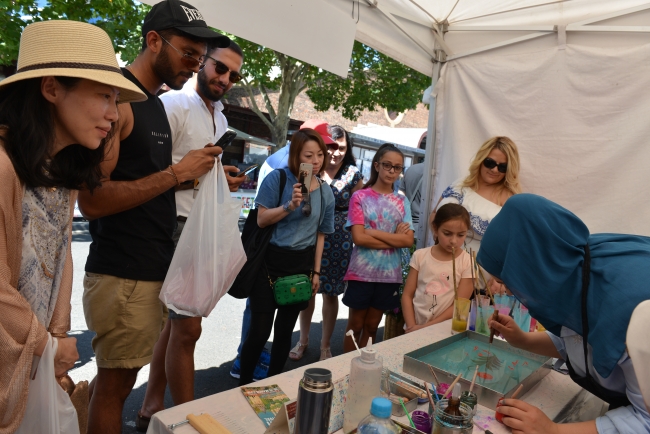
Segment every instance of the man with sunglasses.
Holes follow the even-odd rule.
[[[228,123],[222,112],[224,107],[220,100],[232,86],[242,78],[240,71],[243,63],[242,49],[233,40],[226,49],[210,41],[208,45],[204,68],[180,90],[168,92],[161,96],[171,128],[173,163],[178,163],[190,151],[203,149],[208,143],[215,143],[227,131]],[[196,342],[200,338],[202,318],[177,314],[172,307],[169,311],[169,319],[155,347],[145,397],[136,421],[136,429],[146,432],[147,422],[153,414],[164,409],[164,396],[167,383],[175,406],[194,399],[194,353]],[[177,226],[173,243],[177,244],[194,201],[193,181],[178,187],[176,192]],[[236,191],[246,176],[231,177],[228,172],[238,172],[238,167],[223,165],[231,191]]]
[[[208,28],[199,11],[190,4],[177,0],[165,0],[155,5],[147,15],[142,25],[143,47],[135,61],[121,72],[148,96],[148,100],[139,104],[124,104],[119,106],[119,121],[113,127],[113,137],[106,147],[106,154],[101,166],[103,175],[102,186],[91,193],[82,190],[79,195],[80,209],[90,221],[90,233],[93,239],[85,269],[83,304],[88,329],[96,333],[92,343],[98,369],[97,375],[91,384],[88,426],[88,433],[121,433],[124,403],[136,381],[138,371],[152,360],[154,346],[167,317],[167,309],[159,299],[159,293],[174,252],[173,234],[177,216],[173,188],[206,174],[215,165],[215,157],[223,151],[216,146],[191,151],[175,164],[172,160],[172,132],[162,103],[157,95],[164,83],[173,89],[180,89],[204,64],[208,41],[223,47],[229,46],[230,40]]]

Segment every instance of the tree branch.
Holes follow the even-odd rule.
[[[273,107],[269,97],[267,88],[261,83],[259,88],[264,100],[267,111],[269,114],[272,120],[273,120],[277,117],[277,113]]]
[[[274,130],[274,125],[264,114],[260,109],[254,97],[253,89],[249,82],[245,78],[242,82],[243,86],[247,93],[251,102],[251,109],[263,122],[270,130]]]

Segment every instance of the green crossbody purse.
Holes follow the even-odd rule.
[[[308,276],[305,274],[298,274],[280,277],[274,282],[268,274],[267,268],[267,274],[274,296],[276,304],[280,306],[284,306],[296,304],[310,300],[312,296],[312,273]],[[323,195],[321,190],[321,206],[320,213],[323,214]],[[317,229],[320,227],[321,221],[319,218]],[[323,184],[319,182],[319,190]]]
[[[297,274],[278,278],[275,282],[271,282],[275,301],[279,306],[283,306],[296,304],[310,300],[312,296],[312,288],[311,277],[304,274]]]

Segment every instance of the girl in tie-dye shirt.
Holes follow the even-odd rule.
[[[352,330],[360,346],[365,346],[369,338],[375,339],[376,332],[385,310],[396,308],[400,305],[399,288],[402,283],[402,269],[400,248],[409,247],[413,244],[413,229],[409,201],[403,196],[393,192],[393,185],[403,169],[404,156],[398,148],[390,144],[384,144],[379,149],[373,159],[370,179],[364,188],[354,193],[350,201],[348,216],[346,227],[350,227],[355,245],[346,276],[347,288],[342,301],[350,309],[347,330]],[[355,348],[352,339],[346,335],[344,342],[344,351],[351,351]]]

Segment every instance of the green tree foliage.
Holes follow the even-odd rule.
[[[39,2],[32,0],[0,0],[0,10],[6,12],[0,13],[0,65],[12,65],[17,61],[20,35],[25,26],[34,22],[49,20],[67,19],[93,23],[106,31],[113,42],[115,49],[124,61],[130,62],[136,57],[140,49],[141,39],[141,24],[150,7],[131,0],[49,0],[45,2]],[[74,51],[74,46],[68,48]]]
[[[270,129],[273,142],[281,147],[285,144],[288,126],[296,97],[305,90],[319,112],[333,108],[341,112],[345,118],[356,120],[364,109],[373,110],[378,107],[384,107],[389,111],[400,112],[415,108],[421,97],[422,92],[430,83],[430,78],[413,70],[373,49],[358,42],[354,43],[348,78],[343,78],[275,51],[237,37],[231,36],[242,48],[245,54],[244,71],[245,78],[240,84],[247,92],[251,100],[251,108]],[[99,26],[109,34],[116,50],[124,61],[130,62],[137,56],[141,46],[141,25],[150,7],[133,0],[42,0],[38,2],[34,0],[0,0],[0,9],[7,12],[0,15],[0,65],[14,65],[18,57],[20,34],[25,26],[33,22],[55,19],[69,19],[92,23]],[[255,95],[261,95],[264,105],[259,105],[255,99]],[[269,96],[278,92],[277,100]]]

